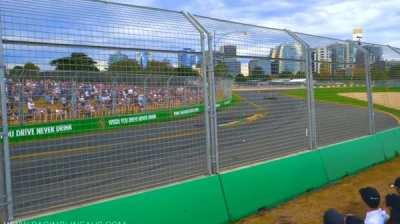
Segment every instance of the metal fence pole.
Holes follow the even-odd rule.
[[[143,100],[142,105],[143,103],[143,111],[141,112],[147,112],[148,95],[148,87],[147,78],[149,77],[145,77],[143,83]]]
[[[112,83],[111,92],[112,114],[116,114],[117,106],[117,81],[114,79],[116,79],[113,75],[112,77]]]
[[[19,101],[17,107],[17,111],[19,123],[22,125],[24,124],[24,111],[23,113],[24,99],[23,95],[24,89],[24,85],[22,80],[21,78],[20,86],[17,87]]]
[[[77,95],[76,97],[77,84],[75,80],[74,81],[74,77],[72,81],[71,92],[71,112],[72,118],[77,118]]]
[[[204,31],[201,26],[199,26],[195,20],[186,12],[183,12],[184,15],[192,25],[196,28],[200,35],[202,57],[201,62],[201,70],[203,85],[204,104],[205,110],[204,111],[205,118],[206,140],[206,147],[207,165],[209,174],[213,174],[213,169],[211,153],[212,149],[211,142],[211,138],[210,115],[210,108],[209,91],[209,87],[207,69],[207,53],[205,47],[206,35]]]
[[[173,77],[174,76],[170,76],[167,80],[167,92],[168,90],[167,99],[167,106],[168,110],[170,108],[172,108],[171,103],[171,99],[170,88],[170,84],[171,80]]]
[[[310,149],[316,149],[318,146],[317,134],[316,113],[315,99],[314,90],[314,83],[312,69],[313,64],[312,61],[312,54],[310,46],[296,34],[289,30],[284,30],[299,43],[301,44],[305,55],[305,69],[307,84],[307,101],[308,123],[308,127],[307,132],[309,139],[309,145]]]
[[[214,72],[214,59],[213,38],[214,38],[213,34],[208,31],[196,20],[199,26],[201,26],[205,32],[207,37],[208,46],[207,59],[208,57],[207,64],[207,70],[209,86],[210,108],[210,125],[212,153],[211,155],[213,166],[213,173],[218,173],[220,169],[219,159],[218,136],[218,125],[217,120],[216,103],[217,105],[216,98],[216,88],[215,81],[216,83]],[[192,16],[193,20],[195,18]]]
[[[373,99],[373,90],[371,78],[370,63],[370,52],[356,42],[350,42],[353,43],[356,48],[362,52],[364,56],[364,60],[365,78],[367,95],[368,105],[369,132],[371,135],[376,133],[375,122],[375,117]]]
[[[2,37],[2,32],[1,19],[0,21],[0,89],[2,121],[2,135],[3,141],[4,171],[6,192],[7,214],[7,221],[13,220],[14,216],[13,206],[12,189],[11,166],[10,152],[9,143],[9,139],[8,135],[9,131],[8,126],[8,119],[7,94],[5,72],[4,53],[3,48]]]

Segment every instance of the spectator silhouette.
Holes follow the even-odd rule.
[[[366,214],[365,223],[366,224],[384,224],[388,221],[389,217],[385,210],[384,210],[379,207],[380,205],[381,198],[379,192],[374,188],[370,187],[366,187],[359,190],[360,195],[365,204],[368,206],[368,210]]]

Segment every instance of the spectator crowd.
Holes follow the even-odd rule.
[[[37,80],[13,80],[9,79],[7,83],[7,92],[9,99],[8,105],[9,109],[9,118],[12,123],[49,121],[108,115],[133,113],[182,106],[197,104],[202,102],[203,96],[201,85],[198,83],[192,83],[192,85],[154,85],[150,82],[147,86],[130,83],[124,83],[63,81],[49,79]]]
[[[342,214],[334,209],[330,209],[326,211],[323,218],[324,220],[324,224],[400,224],[400,176],[390,186],[394,191],[393,193],[386,195],[384,203],[378,190],[372,187],[366,187],[359,190],[360,197],[365,204],[366,209],[366,213],[365,217],[358,217],[354,215],[350,214]]]

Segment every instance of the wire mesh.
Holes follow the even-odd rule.
[[[312,70],[314,78],[316,109],[317,136],[318,146],[322,146],[335,143],[369,134],[369,118],[367,104],[368,103],[354,100],[350,97],[355,94],[366,95],[367,92],[365,74],[365,65],[364,54],[358,50],[354,42],[348,42],[335,39],[316,36],[306,34],[298,33],[299,37],[308,43],[312,49]]]
[[[300,99],[287,95],[290,89],[298,87],[304,89],[305,79],[303,50],[300,44],[290,37],[285,31],[260,27],[244,24],[197,16],[198,21],[213,35],[213,46],[215,73],[216,77],[227,76],[235,80],[235,86],[242,87],[233,90],[233,97],[234,101],[233,106],[218,112],[218,145],[220,161],[219,165],[223,169],[229,168],[285,155],[308,148],[307,142],[306,129],[307,120],[305,99]]]
[[[373,82],[373,97],[375,117],[376,117],[375,124],[377,132],[399,126],[400,110],[400,52],[397,52],[395,48],[387,46],[375,44],[364,43],[363,47],[368,50],[370,57],[370,71]],[[363,97],[362,100],[366,100]]]
[[[210,173],[215,151],[207,138],[216,138],[206,127],[206,115],[204,95],[213,95],[204,86],[203,68],[213,63],[216,78],[210,82],[216,86],[218,147],[219,165],[222,170],[270,159],[310,149],[310,122],[313,118],[309,111],[306,70],[311,67],[314,78],[318,145],[322,146],[369,134],[369,116],[366,99],[366,55],[352,42],[299,33],[294,34],[310,45],[313,61],[307,65],[303,46],[287,31],[199,16],[194,17],[213,37],[208,47],[213,55],[212,63],[202,57],[201,39],[199,33],[183,13],[165,10],[111,3],[95,0],[2,0],[0,4],[1,34],[6,75],[8,117],[11,159],[12,189],[16,216],[21,217],[93,201],[157,186]],[[399,48],[363,43],[363,47],[369,51],[370,70],[374,83],[376,130],[383,130],[398,126],[399,110],[390,106],[400,98],[396,96],[400,83]],[[0,197],[4,192],[4,184],[0,182]]]
[[[34,0],[11,1],[1,1],[1,12],[7,83],[8,107],[11,142],[12,179],[15,214],[19,217],[144,189],[208,173],[206,161],[203,105],[203,83],[200,75],[200,35],[181,14],[169,11],[125,6],[92,1],[68,1]]]

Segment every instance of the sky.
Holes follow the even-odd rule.
[[[107,0],[109,1],[176,10],[180,11],[185,10],[195,14],[271,27],[276,28],[285,28],[294,31],[312,34],[328,36],[343,39],[351,39],[352,32],[353,28],[360,27],[364,28],[364,41],[369,42],[387,44],[400,47],[400,30],[398,26],[400,19],[400,0],[347,0],[343,1],[325,0],[303,0],[299,1],[291,0]]]

